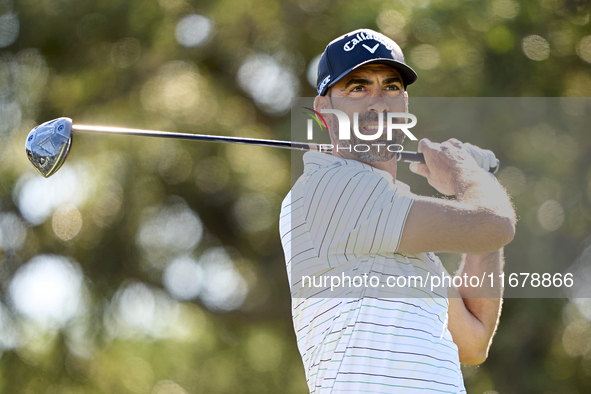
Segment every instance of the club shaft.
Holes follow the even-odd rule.
[[[223,142],[262,146],[274,147],[298,150],[314,150],[326,152],[331,152],[330,146],[332,145],[263,139],[245,138],[240,137],[220,136],[184,133],[126,128],[99,126],[79,125],[72,125],[72,130],[76,131],[123,135],[131,135],[149,137],[171,138],[215,142]],[[424,163],[423,153],[400,151],[398,154],[398,161],[413,162]]]

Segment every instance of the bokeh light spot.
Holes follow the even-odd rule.
[[[567,326],[563,333],[562,339],[562,343],[565,350],[569,355],[574,357],[584,355],[587,351],[591,350],[591,323],[585,320],[575,320]]]
[[[205,252],[199,260],[204,270],[204,277],[203,290],[199,296],[207,308],[212,310],[225,311],[229,311],[237,309],[242,305],[248,292],[248,287],[245,280],[236,268],[233,261],[223,248],[211,248]]]
[[[575,49],[575,36],[574,32],[570,29],[570,25],[557,25],[554,29],[550,30],[548,35],[550,41],[552,45],[553,53],[558,56],[567,56],[573,54]]]
[[[537,214],[539,224],[546,230],[550,231],[554,231],[561,227],[564,222],[565,217],[564,212],[562,205],[558,202],[554,200],[546,200],[539,208]]]
[[[417,0],[413,2],[412,1],[412,5],[417,8],[421,9],[425,9],[428,7],[429,7],[431,0]]]
[[[16,14],[8,13],[0,16],[0,48],[3,48],[9,46],[15,42],[19,34],[20,26],[18,18]]]
[[[70,166],[66,163],[58,172],[51,177],[46,179],[31,172],[22,175],[17,182],[15,190],[15,200],[23,217],[30,223],[34,225],[38,225],[44,222],[52,213],[56,208],[64,204],[71,204],[75,206],[81,206],[92,192],[95,186],[94,179],[85,167],[79,166],[74,167]]]
[[[545,60],[549,57],[550,53],[550,46],[547,40],[540,36],[536,35],[529,35],[523,39],[522,44],[522,48],[525,55],[530,59],[536,61],[541,61]]]
[[[4,350],[17,348],[20,344],[20,334],[19,332],[20,326],[12,314],[8,312],[8,310],[5,305],[0,303],[0,352],[4,351]]]
[[[515,18],[518,14],[520,10],[519,3],[513,0],[496,0],[492,3],[491,8],[492,12],[497,16],[501,18],[507,19],[511,19]]]
[[[176,39],[179,44],[186,47],[194,47],[202,45],[207,42],[213,29],[213,22],[204,16],[196,14],[184,16],[179,22],[176,27],[175,32]]]
[[[406,35],[404,31],[406,24],[406,18],[399,12],[395,10],[389,9],[383,9],[379,14],[376,20],[376,22],[380,30],[386,35],[394,39],[399,46],[403,47],[407,40]]]
[[[22,110],[20,105],[16,102],[7,102],[3,103],[0,103],[0,118],[2,121],[0,124],[0,134],[7,134],[12,131],[17,129],[20,125],[22,120]],[[0,156],[0,162],[2,159]]]
[[[139,231],[137,241],[139,245],[149,253],[154,252],[162,251],[176,254],[185,252],[195,247],[201,239],[203,232],[203,227],[201,221],[195,212],[190,209],[184,201],[180,200],[172,204],[161,207],[156,207],[148,208],[144,213],[144,218],[143,223]]]
[[[17,250],[21,249],[25,241],[27,233],[27,229],[23,222],[19,219],[17,215],[13,213],[0,213],[0,250]]]
[[[115,337],[116,336],[136,338],[140,335],[148,335],[154,337],[166,337],[170,333],[171,325],[174,325],[178,316],[178,304],[173,300],[164,292],[160,290],[152,288],[141,282],[133,282],[122,285],[113,299],[112,303],[116,325],[107,319],[106,323],[107,327]]]
[[[78,209],[73,204],[64,204],[55,211],[52,218],[52,228],[56,236],[64,241],[69,241],[78,235],[82,227],[82,218]]]
[[[183,256],[173,260],[166,268],[163,275],[163,283],[165,287],[171,295],[180,300],[190,300],[196,298],[199,294],[202,288],[203,272],[201,267],[191,256]]]
[[[297,96],[300,88],[298,78],[289,70],[281,65],[273,58],[267,55],[259,54],[250,57],[240,66],[237,76],[239,86],[252,97],[259,108],[270,115],[282,115],[288,110],[291,103],[291,98]]]
[[[568,272],[571,273],[574,279],[571,287],[564,290],[571,301],[576,307],[578,311],[586,320],[591,322],[591,297],[589,296],[591,287],[591,245],[587,244],[583,251],[571,265],[568,269]]]
[[[580,58],[585,61],[589,63],[591,63],[591,35],[583,37],[580,41],[577,47],[577,53]]]
[[[425,70],[430,70],[438,66],[440,61],[440,57],[439,53],[437,49],[431,45],[426,44],[422,44],[412,49],[410,53],[410,58],[417,68]]]
[[[43,324],[53,324],[64,325],[72,318],[80,313],[83,297],[83,277],[79,267],[64,257],[53,255],[40,255],[33,258],[18,270],[11,281],[9,290],[12,301],[18,311],[24,315]]]
[[[321,54],[319,54],[313,58],[309,63],[307,68],[306,75],[308,83],[313,87],[316,88],[317,84],[318,69],[319,63],[321,56]]]
[[[191,124],[201,124],[206,122],[214,116],[217,109],[217,103],[213,94],[209,94],[210,90],[207,79],[201,76],[193,63],[181,61],[173,61],[161,67],[155,77],[147,81],[142,87],[140,97],[142,105],[146,110],[164,114],[176,120],[181,120]]]
[[[591,321],[591,298],[571,298],[571,301],[576,307],[579,312],[587,321]],[[580,289],[586,287],[591,286],[591,275],[589,267],[591,267],[591,259],[583,262],[587,264],[584,271],[575,272],[576,275],[581,275],[576,277],[582,279],[577,281],[578,288],[575,290],[579,290],[581,293],[585,293]],[[582,282],[582,286],[578,284]]]
[[[156,384],[152,390],[151,394],[187,394],[187,391],[185,390],[179,385],[175,382],[170,380],[163,380],[156,383]]]
[[[513,34],[510,29],[504,26],[496,26],[489,31],[486,36],[487,42],[492,49],[498,53],[503,53],[513,49],[514,45],[514,38]]]
[[[30,116],[30,111],[36,104],[44,92],[49,72],[45,59],[38,49],[29,48],[20,50],[16,56],[9,54],[0,57],[0,135],[19,132],[24,118]],[[9,149],[9,144],[3,142],[0,146],[0,165],[7,164],[15,164],[10,153],[3,153],[2,149]],[[0,30],[3,27],[0,21]]]
[[[257,147],[255,146],[246,148],[240,145],[234,144],[226,146],[226,156],[230,165],[235,172],[241,175],[238,179],[245,186],[251,190],[262,191],[275,191],[281,193],[289,174],[289,165],[277,155],[277,152],[263,147]],[[244,134],[252,135],[255,134],[256,129]]]

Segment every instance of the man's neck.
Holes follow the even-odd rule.
[[[379,162],[365,163],[375,168],[385,171],[391,174],[393,179],[394,184],[396,182],[397,164],[396,158],[386,162]]]
[[[333,151],[333,155],[339,157],[346,159],[352,160],[356,160],[363,163],[371,166],[377,169],[385,171],[392,175],[393,181],[395,184],[396,180],[397,166],[397,162],[396,157],[390,160],[385,162],[367,162],[363,161],[356,157],[347,157],[342,155],[338,152]]]

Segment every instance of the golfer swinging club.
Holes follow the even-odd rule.
[[[417,149],[424,154],[426,164],[412,163],[411,171],[424,177],[438,191],[456,199],[444,199],[415,195],[396,179],[397,167],[396,155],[376,143],[402,143],[405,133],[395,129],[389,142],[382,135],[366,153],[350,148],[360,141],[359,135],[373,135],[385,125],[386,113],[407,111],[408,96],[405,89],[417,79],[416,73],[406,65],[400,47],[385,35],[363,28],[344,35],[329,43],[320,59],[315,110],[325,115],[333,149],[332,155],[312,151],[304,154],[304,172],[282,203],[280,231],[292,293],[292,310],[294,326],[310,393],[465,393],[460,364],[480,364],[486,359],[500,316],[503,290],[496,282],[476,287],[464,281],[460,287],[441,280],[433,288],[434,278],[450,277],[434,252],[463,253],[462,262],[456,276],[471,277],[501,273],[504,265],[503,247],[513,239],[515,230],[515,213],[507,193],[488,171],[496,160],[492,153],[454,139],[439,143],[422,139]],[[350,139],[340,139],[338,117],[326,109],[343,111],[351,120]],[[415,280],[432,278],[425,283]]]

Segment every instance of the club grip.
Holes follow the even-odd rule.
[[[400,151],[398,154],[398,161],[401,161],[411,163],[415,162],[425,164],[424,154],[418,152]],[[496,158],[496,166],[489,168],[489,172],[495,174],[498,170],[500,166],[500,161]]]
[[[425,161],[424,156],[422,153],[407,151],[402,151],[398,152],[398,161],[402,161],[404,162],[411,163],[415,162],[425,164]]]

